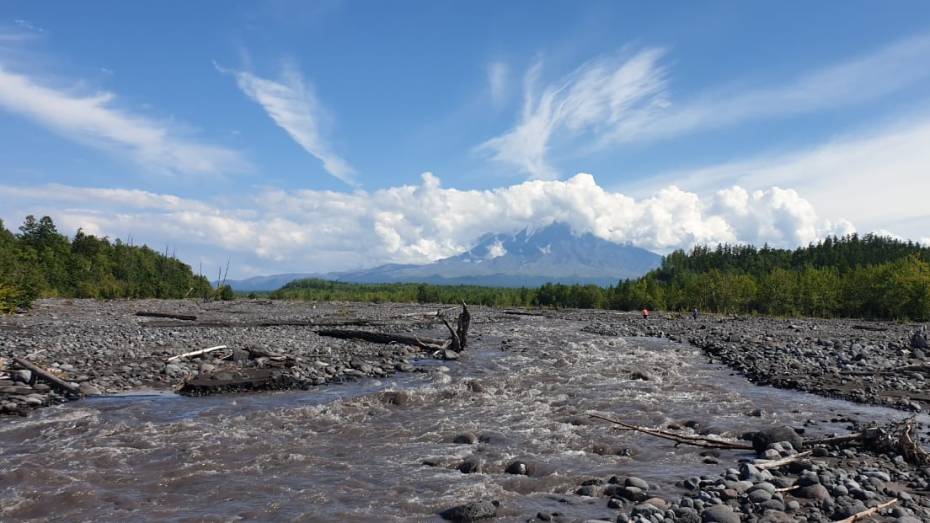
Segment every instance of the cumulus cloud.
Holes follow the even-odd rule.
[[[267,272],[341,270],[389,262],[412,263],[426,262],[466,251],[478,237],[487,232],[511,232],[558,222],[568,223],[576,233],[590,232],[606,240],[631,243],[661,252],[716,242],[749,242],[791,247],[817,240],[827,234],[849,232],[849,223],[824,220],[797,192],[774,187],[752,192],[736,187],[703,196],[670,186],[640,200],[601,188],[590,174],[579,174],[564,181],[533,181],[487,190],[461,190],[443,187],[437,177],[425,172],[420,183],[367,192],[294,191],[264,190],[236,207],[136,190],[85,188],[56,185],[36,187],[0,186],[0,207],[11,221],[37,209],[57,217],[71,230],[79,226],[116,237],[132,236],[158,246],[183,241],[202,249],[220,249],[260,260]],[[91,210],[85,206],[88,201],[95,202]]]
[[[761,155],[725,163],[655,176],[632,189],[638,194],[649,194],[670,184],[675,184],[688,190],[703,193],[726,185],[737,185],[752,190],[773,186],[790,187],[801,192],[823,215],[847,217],[865,230],[891,230],[904,237],[917,238],[925,236],[930,217],[925,196],[930,193],[927,152],[930,147],[930,115],[911,121],[898,123],[857,136],[849,136],[803,149]]]
[[[0,108],[26,117],[74,141],[127,156],[146,169],[172,173],[199,174],[215,174],[246,170],[247,164],[237,152],[223,147],[203,143],[185,136],[167,124],[118,108],[115,95],[106,91],[90,95],[81,95],[67,89],[56,89],[43,84],[29,76],[10,71],[0,66]]]
[[[312,87],[293,66],[285,65],[281,77],[277,80],[262,78],[246,71],[230,71],[217,66],[218,71],[234,74],[240,89],[265,110],[269,117],[306,151],[321,161],[325,170],[330,174],[350,185],[354,185],[355,171],[348,162],[334,152],[321,131],[321,124],[326,118],[325,111],[315,95]]]
[[[609,128],[626,125],[626,121],[639,121],[655,106],[663,104],[660,95],[664,87],[664,75],[657,62],[662,53],[656,49],[647,49],[627,58],[602,58],[585,64],[557,82],[539,88],[538,84],[542,69],[542,63],[535,64],[525,75],[523,109],[519,122],[509,131],[480,145],[478,150],[487,154],[496,161],[517,167],[533,178],[550,179],[557,177],[557,172],[546,159],[551,139],[559,135],[577,136],[581,134],[603,132]]]

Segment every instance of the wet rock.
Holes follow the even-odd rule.
[[[803,448],[803,440],[793,428],[783,425],[768,428],[749,434],[754,450],[758,453],[762,453],[772,444],[785,441],[789,442],[795,450]]]
[[[477,435],[470,433],[463,433],[456,435],[453,439],[453,444],[463,444],[470,445],[477,444],[479,440]]]
[[[467,523],[495,517],[501,502],[495,500],[493,501],[482,501],[465,504],[453,507],[444,511],[439,514],[443,519],[457,523]]]
[[[643,491],[648,491],[650,487],[648,483],[640,478],[634,477],[628,477],[625,481],[625,485],[629,487],[634,487],[642,490]]]
[[[462,462],[456,469],[465,474],[478,473],[482,472],[483,464],[478,460],[473,458],[469,458]]]
[[[635,486],[625,486],[616,491],[616,496],[630,501],[639,502],[645,501],[648,497],[645,491]]]
[[[509,474],[520,475],[529,475],[529,470],[527,464],[520,461],[516,461],[511,463],[506,467],[505,472]]]
[[[597,488],[592,485],[585,485],[578,488],[575,492],[576,495],[590,497],[595,497],[597,494]]]

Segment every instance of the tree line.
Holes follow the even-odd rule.
[[[661,266],[640,278],[620,281],[616,286],[546,284],[537,288],[502,288],[467,285],[438,285],[411,283],[359,284],[313,279],[297,280],[268,295],[272,298],[330,301],[402,302],[455,304],[460,302],[499,307],[526,306],[636,310],[641,309],[752,314],[930,320],[930,248],[882,236],[854,234],[840,238],[834,237],[795,250],[743,245],[698,246],[689,251],[678,250],[664,257]],[[27,307],[38,297],[111,298],[172,298],[195,297],[233,298],[228,285],[213,290],[207,278],[194,274],[190,267],[166,253],[90,235],[80,230],[71,238],[59,233],[51,218],[28,216],[16,235],[6,229],[0,219],[0,313]]]
[[[79,229],[71,239],[60,233],[51,218],[47,216],[37,219],[31,215],[26,217],[17,234],[7,230],[0,219],[0,312],[8,312],[27,307],[38,297],[96,298],[101,299],[124,298],[164,298],[207,297],[215,293],[206,277],[195,275],[189,266],[171,256],[157,252],[146,246],[133,246],[118,240],[113,241],[87,234]]]
[[[445,286],[409,283],[395,284],[357,284],[319,280],[296,280],[270,295],[274,298],[383,302],[454,303],[462,301],[491,306],[530,306],[637,310],[641,309],[751,314],[786,316],[853,317],[930,321],[930,248],[882,236],[853,234],[845,237],[830,237],[820,242],[793,250],[741,245],[697,246],[690,251],[678,250],[665,257],[661,266],[640,278],[621,281],[615,286],[547,284],[535,289],[494,288],[475,286]]]

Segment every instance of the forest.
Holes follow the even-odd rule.
[[[318,280],[294,281],[271,295],[277,298],[382,302],[456,303],[460,301],[493,306],[525,306],[685,311],[792,316],[851,317],[930,321],[930,248],[882,236],[853,234],[842,238],[831,237],[815,244],[793,250],[743,245],[697,246],[689,252],[675,251],[664,258],[661,267],[637,279],[621,281],[615,286],[547,284],[535,289],[516,289],[469,286],[441,286],[411,283],[397,284],[356,284]]]
[[[175,298],[212,296],[216,294],[207,278],[194,274],[189,266],[169,255],[157,252],[146,246],[133,246],[118,240],[113,241],[86,234],[80,229],[70,239],[58,231],[52,219],[47,216],[37,219],[30,214],[15,234],[8,230],[0,219],[0,313],[27,308],[39,297],[94,298],[102,299],[123,298]]]
[[[854,234],[840,238],[834,237],[795,250],[741,245],[698,246],[689,251],[678,250],[664,257],[661,267],[637,279],[619,281],[616,286],[546,284],[538,288],[500,288],[463,285],[452,286],[411,283],[359,284],[311,279],[297,280],[270,294],[270,298],[330,301],[461,303],[501,307],[524,306],[634,310],[640,309],[790,316],[851,317],[930,321],[930,248],[884,236]],[[7,230],[0,220],[0,313],[27,308],[38,297],[95,298],[232,298],[232,290],[226,285],[214,290],[206,277],[194,274],[189,266],[166,253],[86,234],[79,229],[71,239],[58,231],[51,218],[28,216],[15,234]]]

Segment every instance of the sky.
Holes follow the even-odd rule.
[[[386,263],[423,263],[464,251],[483,233],[507,233],[565,221],[576,231],[665,253],[675,249],[724,242],[796,247],[835,234],[874,232],[930,243],[930,4],[924,1],[872,2],[682,2],[659,6],[638,2],[269,1],[43,2],[8,0],[0,6],[0,219],[14,232],[27,214],[52,216],[62,233],[87,232],[170,251],[196,269],[213,272],[230,259],[230,276],[348,270]]]

